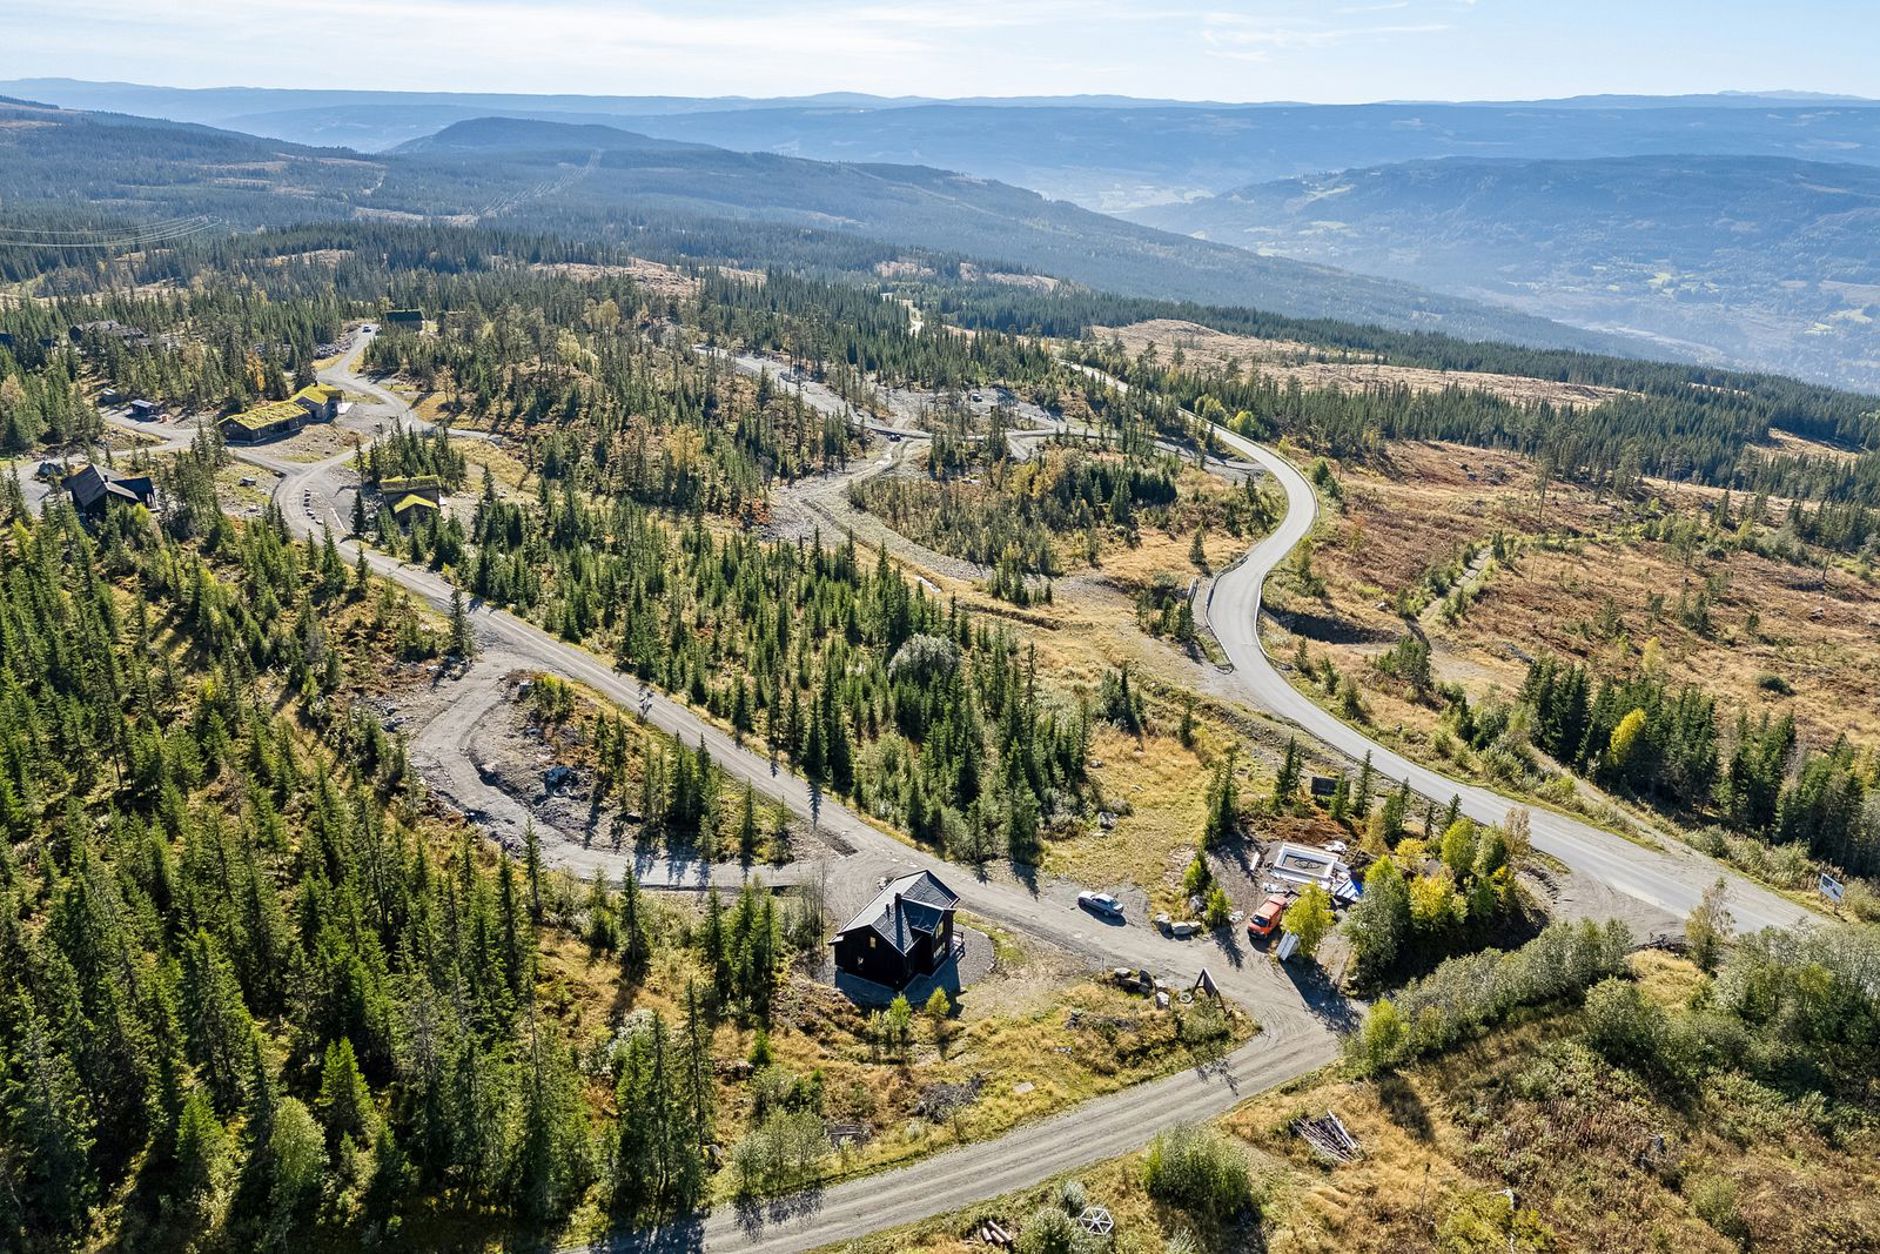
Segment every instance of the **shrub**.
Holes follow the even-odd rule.
[[[1615,977],[1603,980],[1588,992],[1583,1014],[1583,1031],[1589,1046],[1613,1063],[1634,1068],[1654,1066],[1660,1053],[1666,1028],[1662,1012],[1645,1001],[1637,987],[1629,981]]]
[[[1358,1033],[1351,1037],[1349,1048],[1355,1061],[1364,1072],[1388,1071],[1402,1059],[1409,1038],[1408,1027],[1393,1003],[1386,997],[1375,1002],[1367,1014]]]
[[[1250,1207],[1254,1202],[1247,1160],[1238,1146],[1213,1129],[1185,1125],[1158,1135],[1150,1146],[1144,1165],[1143,1179],[1146,1190],[1157,1199],[1215,1223],[1231,1219]]]
[[[1212,875],[1203,853],[1198,850],[1184,872],[1183,883],[1184,895],[1188,897],[1204,897],[1212,883]]]
[[[1622,971],[1632,941],[1627,928],[1615,922],[1602,927],[1590,921],[1553,924],[1522,948],[1509,952],[1487,951],[1446,960],[1429,975],[1406,986],[1393,1001],[1378,1001],[1348,1048],[1354,1066],[1363,1072],[1446,1049],[1481,1027],[1500,1021],[1516,1008],[1576,997],[1599,981]],[[1397,1021],[1373,1027],[1370,1020],[1381,1015]]]
[[[1224,890],[1216,884],[1209,892],[1206,898],[1204,920],[1210,929],[1224,926],[1228,923],[1232,910],[1231,902]]]
[[[529,695],[529,703],[539,718],[546,723],[558,723],[566,721],[573,713],[574,693],[571,685],[555,676],[546,674],[534,675]]]
[[[1219,1053],[1230,1035],[1230,1027],[1225,1012],[1217,1002],[1210,998],[1201,997],[1181,1016],[1177,1031],[1178,1039],[1191,1050],[1204,1055],[1215,1055]]]
[[[821,1117],[806,1110],[775,1115],[739,1141],[730,1154],[737,1192],[744,1198],[793,1192],[814,1182],[820,1173],[820,1165],[829,1148]]]
[[[1063,1210],[1047,1205],[1035,1211],[1022,1225],[1016,1244],[1017,1254],[1077,1254],[1081,1246],[1081,1229]]]
[[[1749,1243],[1750,1231],[1738,1205],[1737,1188],[1734,1180],[1722,1175],[1709,1175],[1695,1181],[1690,1191],[1690,1203],[1694,1213],[1720,1234],[1744,1247]]]
[[[1555,1235],[1532,1209],[1517,1208],[1507,1195],[1499,1192],[1472,1192],[1459,1199],[1443,1217],[1437,1228],[1438,1248],[1458,1254],[1498,1254],[1505,1250],[1520,1254],[1536,1254],[1556,1248]]]

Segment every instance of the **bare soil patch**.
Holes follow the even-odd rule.
[[[696,294],[700,286],[698,280],[671,266],[634,257],[623,265],[601,265],[581,263],[534,263],[529,268],[535,272],[559,275],[581,281],[592,281],[605,277],[627,277],[647,288],[652,294],[662,297],[689,297]]]

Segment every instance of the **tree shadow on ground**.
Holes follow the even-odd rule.
[[[782,1225],[794,1220],[808,1218],[821,1210],[824,1192],[820,1186],[812,1186],[803,1190],[774,1199],[742,1199],[734,1205],[740,1230],[748,1237],[756,1238],[767,1225]]]
[[[695,1214],[681,1217],[648,1227],[615,1233],[586,1248],[585,1254],[693,1254],[706,1248],[704,1216]]]
[[[1230,967],[1238,970],[1244,966],[1251,951],[1243,946],[1240,930],[1236,925],[1228,924],[1216,929],[1214,933],[1223,961]]]
[[[1332,1031],[1343,1034],[1355,1031],[1362,1021],[1363,1006],[1347,997],[1331,980],[1321,965],[1313,960],[1296,956],[1291,960],[1280,964],[1299,993],[1309,1013]]]
[[[1015,861],[1010,861],[1010,868],[1013,875],[1031,896],[1037,897],[1039,893],[1039,871],[1036,865]]]
[[[1375,1087],[1379,1102],[1385,1113],[1392,1122],[1418,1140],[1427,1142],[1433,1138],[1434,1130],[1427,1108],[1413,1086],[1401,1075],[1395,1072],[1383,1072],[1375,1078]]]

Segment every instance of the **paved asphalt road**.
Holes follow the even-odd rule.
[[[1489,789],[1451,779],[1374,742],[1302,694],[1277,670],[1261,644],[1257,624],[1264,579],[1311,530],[1318,511],[1316,493],[1300,471],[1270,449],[1217,427],[1220,442],[1263,466],[1285,490],[1288,509],[1278,528],[1260,542],[1246,560],[1218,578],[1206,609],[1209,624],[1235,667],[1235,676],[1251,702],[1299,726],[1305,733],[1356,760],[1371,752],[1374,768],[1392,780],[1408,780],[1414,792],[1442,801],[1459,795],[1463,812],[1481,822],[1500,823],[1513,803]],[[1720,873],[1719,864],[1667,838],[1660,850],[1649,849],[1569,816],[1531,806],[1533,846],[1579,872],[1682,920]],[[1813,917],[1808,911],[1735,874],[1723,873],[1730,884],[1728,905],[1740,929],[1797,926]]]

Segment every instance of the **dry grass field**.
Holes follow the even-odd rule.
[[[561,263],[538,262],[531,265],[530,270],[537,273],[560,275],[583,281],[591,281],[605,277],[626,277],[645,288],[650,295],[657,298],[688,298],[697,294],[699,282],[675,267],[635,257],[625,264],[605,265],[569,262]]]
[[[1398,608],[1428,600],[1414,620],[1431,644],[1436,678],[1461,684],[1473,699],[1519,690],[1529,659],[1549,652],[1587,662],[1601,674],[1656,668],[1674,684],[1696,684],[1718,697],[1726,710],[1793,712],[1804,740],[1821,747],[1843,732],[1860,742],[1880,743],[1880,675],[1872,664],[1880,643],[1880,590],[1858,566],[1813,552],[1805,565],[1733,547],[1735,534],[1703,536],[1718,494],[1653,484],[1641,501],[1604,497],[1558,482],[1548,485],[1544,514],[1533,467],[1515,455],[1432,443],[1392,445],[1386,465],[1340,468],[1345,509],[1328,510],[1313,541],[1312,570],[1325,584],[1324,598],[1307,596],[1290,574],[1276,581],[1273,604],[1282,626],[1270,630],[1269,643],[1280,656],[1292,657],[1302,635],[1312,656],[1329,655],[1341,671],[1358,678],[1372,723],[1417,734],[1433,728],[1438,714],[1369,663],[1410,628]],[[1460,566],[1468,604],[1453,618],[1430,593],[1428,575],[1448,563]],[[1647,525],[1667,515],[1688,521],[1694,542],[1647,538]],[[1695,626],[1678,605],[1693,606],[1703,596],[1709,624]],[[1508,561],[1492,561],[1487,551],[1498,531],[1512,552]],[[1749,530],[1768,538],[1783,512],[1771,504],[1768,521]],[[1733,501],[1738,521],[1751,502]]]
[[[1274,1254],[1398,1254],[1405,1251],[1588,1251],[1663,1254],[1751,1249],[1791,1254],[1875,1248],[1880,1239],[1880,1148],[1871,1125],[1845,1126],[1733,1072],[1681,1105],[1659,1099],[1631,1073],[1614,1068],[1577,1042],[1574,1016],[1553,1014],[1498,1031],[1444,1056],[1374,1080],[1349,1081],[1334,1069],[1251,1099],[1220,1122],[1247,1153],[1262,1208],[1257,1230],[1218,1234],[1187,1248],[1211,1251],[1259,1249]],[[1141,1185],[1141,1154],[1077,1172],[1089,1201],[1109,1208],[1117,1220],[1113,1250],[1161,1254],[1190,1219],[1150,1199]],[[966,1239],[985,1216],[1013,1225],[1056,1197],[1054,1182],[844,1247],[848,1254],[966,1254],[984,1247]],[[1362,1146],[1362,1158],[1333,1167],[1316,1158],[1290,1130],[1295,1117],[1335,1111]],[[1647,998],[1667,1006],[1686,1002],[1703,979],[1690,964],[1660,953],[1635,958],[1635,978]]]
[[[1569,408],[1594,405],[1622,392],[1618,389],[1483,372],[1461,372],[1343,360],[1324,349],[1302,343],[1234,335],[1182,320],[1156,319],[1113,328],[1091,327],[1090,338],[1102,342],[1119,340],[1134,356],[1153,345],[1165,361],[1178,349],[1189,364],[1208,367],[1236,364],[1255,367],[1263,376],[1285,382],[1297,381],[1303,388],[1357,389],[1402,386],[1421,392],[1457,387],[1482,391],[1521,404],[1549,404]]]

